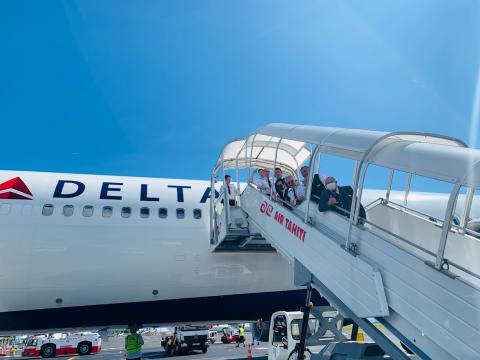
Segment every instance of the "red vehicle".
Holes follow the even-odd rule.
[[[44,358],[51,358],[60,355],[68,355],[72,354],[87,355],[93,353],[99,352],[101,348],[101,339],[98,334],[90,333],[83,333],[79,334],[56,334],[48,336],[43,335],[34,337],[29,339],[24,350],[23,351],[22,356],[40,356]]]
[[[232,332],[230,328],[223,328],[222,331],[223,334],[221,338],[221,342],[225,344],[232,343],[237,343],[239,338],[239,336],[235,334],[236,335],[232,335]]]

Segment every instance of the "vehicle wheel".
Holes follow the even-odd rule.
[[[290,354],[288,358],[288,360],[299,360],[298,357],[298,350],[295,348]],[[307,348],[305,348],[305,350],[303,358],[304,360],[308,360],[311,359],[312,354],[310,350]]]
[[[52,344],[45,344],[47,345],[42,346],[40,353],[41,357],[44,358],[51,358],[56,356],[56,347]]]
[[[202,351],[202,353],[207,353],[207,348],[203,348]]]
[[[88,342],[83,342],[79,344],[77,348],[77,353],[82,356],[84,355],[88,355],[91,353],[92,349],[92,345]]]

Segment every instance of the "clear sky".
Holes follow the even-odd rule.
[[[1,0],[0,5],[0,99],[1,169],[10,169],[207,179],[222,145],[230,139],[244,136],[266,123],[283,122],[385,130],[410,130],[434,132],[458,137],[474,145],[478,140],[478,115],[480,99],[480,5],[479,1],[424,0],[382,1],[180,0],[127,1],[121,0],[41,1]]]

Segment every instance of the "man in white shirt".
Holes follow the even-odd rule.
[[[255,179],[251,179],[251,182],[253,182],[261,192],[265,194],[270,195],[272,186],[272,182],[269,177],[269,169],[258,169],[258,172],[259,178]]]
[[[231,176],[229,175],[225,175],[224,185],[222,186],[221,191],[220,193],[223,194],[224,192],[224,187],[226,188],[227,192],[227,196],[229,205],[232,206],[236,206],[236,197],[238,193],[236,186],[233,184],[231,184]]]

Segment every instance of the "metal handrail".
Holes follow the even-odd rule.
[[[383,198],[379,198],[384,204],[389,205],[387,204],[392,204],[401,209],[406,210],[414,215],[419,215],[427,220],[431,220],[429,221],[435,220],[436,223],[443,225],[444,220],[435,217],[424,213],[414,209],[408,207],[397,203],[390,200],[387,200]]]
[[[365,218],[359,216],[358,219],[371,226],[419,250],[435,258],[437,254],[413,242],[408,240],[401,236],[391,231],[380,226]],[[478,279],[480,279],[480,274],[475,273],[459,264],[448,260],[448,264],[469,275]],[[387,242],[425,261],[429,259],[414,253],[406,248],[399,247],[399,245],[385,238],[381,238],[382,240]],[[346,214],[349,215],[351,212],[335,205],[336,209],[337,209]],[[293,210],[297,209],[294,207],[290,210],[293,215],[301,219],[301,217]],[[253,186],[250,186],[255,190],[263,196],[267,197],[267,195],[261,192]],[[312,226],[321,232],[321,229],[314,223],[308,223]],[[282,199],[272,200],[278,203],[285,203]],[[347,222],[349,218],[337,213],[336,214],[338,216],[344,217]],[[357,224],[356,227],[367,230],[363,226]],[[380,198],[374,201],[375,202],[386,199]],[[464,279],[463,280],[468,282],[468,280]],[[287,203],[290,207],[292,206],[288,203]],[[253,183],[248,185],[254,185]],[[422,215],[429,216],[424,214]]]

